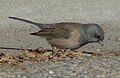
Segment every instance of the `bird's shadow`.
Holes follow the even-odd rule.
[[[21,50],[21,48],[17,48],[9,47],[0,47],[0,49],[4,49],[13,50]]]
[[[54,51],[52,50],[47,49],[43,50],[39,48],[34,49],[30,48],[29,49],[27,48],[21,48],[9,47],[0,47],[0,49],[9,50],[16,50],[23,51],[28,50],[26,51],[33,52],[42,53],[46,51],[49,52],[50,51]]]

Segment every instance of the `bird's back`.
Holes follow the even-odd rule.
[[[31,33],[31,35],[42,36],[46,37],[46,38],[51,39],[49,38],[47,37],[55,38],[61,38],[66,39],[70,37],[70,32],[74,31],[75,30],[79,32],[80,31],[80,27],[82,26],[79,26],[83,24],[77,23],[67,22],[63,22],[61,23],[47,24],[45,25],[50,25],[50,27],[46,28],[43,29],[37,32],[33,33]]]

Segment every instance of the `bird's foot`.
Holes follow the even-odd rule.
[[[53,47],[53,49],[52,54],[50,58],[56,57],[60,57],[64,58],[67,57],[68,53],[69,52],[72,50],[68,49],[58,49],[55,47]]]

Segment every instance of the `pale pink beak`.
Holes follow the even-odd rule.
[[[101,39],[98,43],[103,46],[104,46],[103,41]]]

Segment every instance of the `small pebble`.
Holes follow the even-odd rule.
[[[53,74],[55,73],[51,70],[50,69],[49,74]]]
[[[116,38],[115,42],[116,40],[116,42],[120,42],[120,38]]]
[[[19,78],[22,76],[19,74],[16,76]]]
[[[97,49],[97,52],[101,51],[99,50],[101,49]]]

